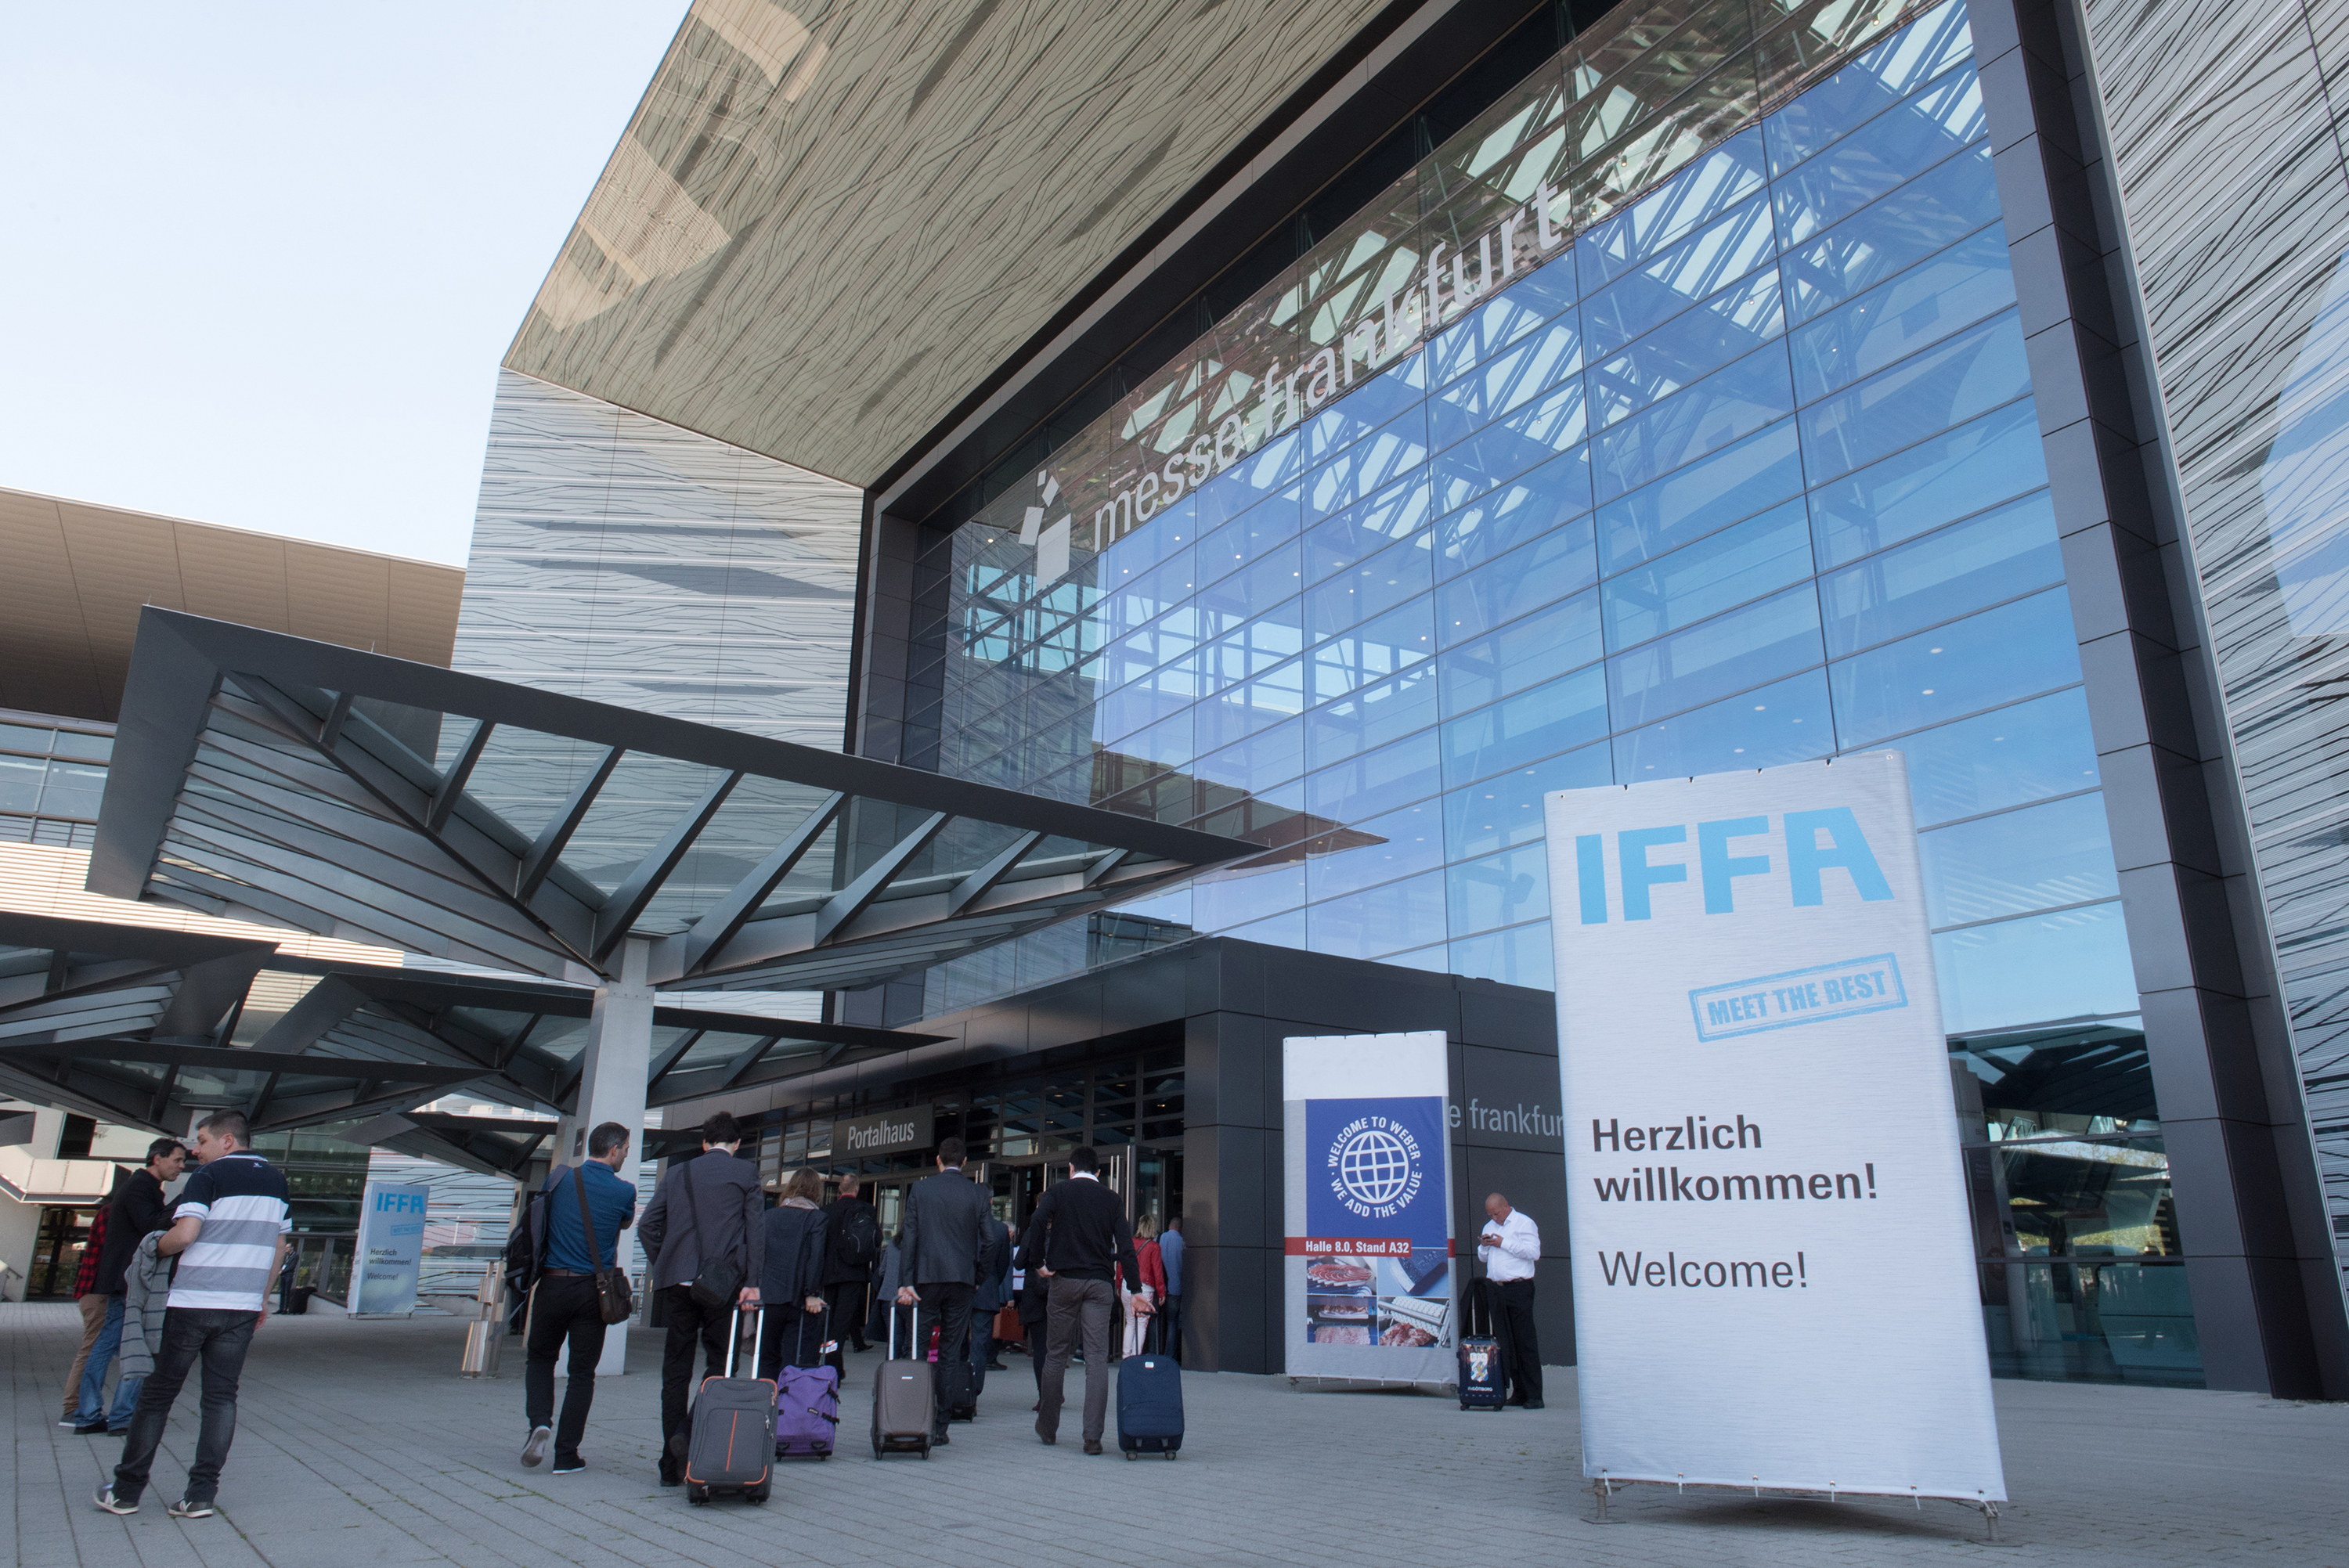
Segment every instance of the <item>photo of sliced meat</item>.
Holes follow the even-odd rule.
[[[1312,1343],[1369,1346],[1371,1342],[1371,1330],[1367,1326],[1346,1326],[1315,1325],[1309,1327],[1309,1341]]]
[[[1352,1290],[1368,1286],[1374,1273],[1370,1264],[1361,1262],[1330,1258],[1309,1260],[1307,1277],[1309,1284],[1317,1287]]]
[[[1361,1296],[1309,1297],[1311,1312],[1323,1321],[1367,1322],[1371,1315],[1371,1299]]]
[[[1382,1346],[1411,1347],[1423,1347],[1435,1344],[1433,1336],[1412,1325],[1398,1322],[1392,1324],[1381,1334],[1378,1343]]]

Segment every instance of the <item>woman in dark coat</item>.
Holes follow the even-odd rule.
[[[802,1168],[785,1182],[782,1202],[764,1214],[764,1264],[759,1295],[765,1307],[760,1346],[758,1376],[771,1377],[782,1367],[813,1367],[821,1363],[824,1326],[824,1275],[828,1240],[828,1218],[818,1204],[823,1181],[815,1171]]]

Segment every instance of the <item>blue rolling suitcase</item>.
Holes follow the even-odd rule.
[[[1500,1347],[1493,1330],[1488,1281],[1471,1279],[1462,1303],[1463,1330],[1458,1348],[1458,1395],[1462,1410],[1502,1410],[1506,1402],[1506,1381]]]
[[[1180,1365],[1163,1352],[1164,1317],[1154,1314],[1162,1347],[1141,1356],[1127,1357],[1119,1363],[1116,1412],[1119,1447],[1130,1461],[1145,1453],[1162,1453],[1169,1460],[1176,1460],[1183,1440],[1185,1427]]]

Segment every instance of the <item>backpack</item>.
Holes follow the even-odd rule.
[[[533,1289],[543,1266],[546,1239],[546,1192],[541,1191],[531,1198],[522,1222],[511,1228],[502,1264],[509,1304],[519,1308]]]
[[[861,1204],[842,1215],[842,1222],[833,1229],[832,1248],[834,1265],[850,1270],[869,1270],[880,1255],[881,1243],[875,1212],[869,1205]]]

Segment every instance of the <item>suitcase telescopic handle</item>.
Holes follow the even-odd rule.
[[[740,1320],[742,1310],[738,1300],[730,1321],[730,1334],[725,1376],[730,1381],[734,1377],[737,1353],[742,1337]],[[755,1311],[758,1315],[754,1319],[754,1333],[762,1326],[762,1315],[765,1309],[763,1302]]]

